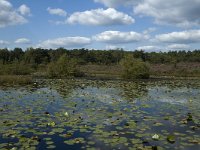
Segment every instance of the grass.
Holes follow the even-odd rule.
[[[200,63],[178,63],[176,66],[176,67],[172,64],[155,64],[151,65],[151,67],[150,71],[151,75],[156,76],[167,76],[184,77],[200,77]]]
[[[198,78],[200,77],[200,63],[177,63],[176,66],[173,64],[150,64],[150,77],[153,78],[162,78],[166,77],[167,78],[180,78],[185,77],[189,78],[193,77]],[[121,79],[123,71],[123,68],[119,65],[103,65],[90,64],[86,65],[80,65],[78,66],[78,70],[83,73],[85,77],[100,79]],[[30,71],[30,65],[25,68],[16,67],[21,71],[16,72],[19,73],[24,74],[24,75],[18,75],[10,74],[4,70],[2,69],[0,65],[0,85],[10,84],[14,85],[14,84],[18,85],[22,85],[29,84],[32,82],[32,77],[37,78],[48,78],[46,69],[46,65],[44,65],[40,70],[39,68],[36,72],[28,73],[31,74],[26,76],[24,72],[28,72]],[[29,68],[29,70],[27,71],[26,68]],[[12,72],[12,69],[8,69],[11,70]]]
[[[122,67],[121,69],[120,65],[81,65],[80,67],[79,65],[79,70],[85,74],[86,76],[91,77],[95,77],[99,78],[97,77],[104,78],[120,78],[122,75]]]
[[[174,64],[150,64],[150,76],[157,77],[161,77],[165,76],[170,77],[174,76],[175,77],[200,77],[200,63],[178,63],[175,68]],[[119,65],[81,65],[80,67],[79,65],[79,70],[89,77],[102,78],[121,78],[122,74],[122,67]]]
[[[0,64],[0,75],[29,75],[33,73],[34,71],[34,69],[30,66],[32,65],[28,65],[16,63],[17,64],[8,64],[4,65]]]
[[[0,78],[0,85],[10,84],[15,85],[20,85],[31,84],[32,82],[32,77],[30,76],[13,75],[1,75]]]

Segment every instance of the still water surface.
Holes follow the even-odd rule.
[[[101,150],[114,149],[189,149],[196,150],[200,149],[200,80],[172,80],[150,81],[150,80],[130,82],[131,81],[106,81],[75,79],[67,80],[38,80],[37,84],[21,87],[0,87],[0,149],[81,149],[97,149]]]

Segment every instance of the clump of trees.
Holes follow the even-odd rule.
[[[132,55],[128,55],[126,56],[122,59],[120,63],[123,69],[122,77],[126,79],[148,79],[150,75],[150,68],[148,64],[144,62],[140,59],[137,59],[132,56]]]
[[[48,76],[51,77],[58,77],[60,78],[73,76],[77,76],[79,72],[77,68],[77,61],[75,59],[71,58],[66,54],[64,54],[55,62],[53,62],[49,63],[47,71]]]

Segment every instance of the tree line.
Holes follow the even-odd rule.
[[[31,64],[36,66],[42,64],[49,64],[49,63],[58,61],[60,57],[64,55],[65,54],[71,58],[76,59],[78,63],[78,64],[82,65],[87,64],[102,64],[104,65],[117,64],[127,55],[132,55],[134,58],[142,60],[142,61],[154,64],[179,63],[180,62],[200,62],[200,50],[188,51],[183,51],[185,50],[180,51],[158,52],[145,52],[142,50],[128,51],[122,50],[124,49],[108,50],[90,50],[82,48],[83,49],[76,49],[70,50],[63,48],[59,48],[54,50],[52,49],[32,48],[28,48],[28,49],[24,51],[20,48],[14,48],[13,50],[9,50],[5,48],[6,49],[0,49],[0,63],[3,64],[21,63],[26,64]]]

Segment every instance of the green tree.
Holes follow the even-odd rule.
[[[77,63],[75,59],[71,58],[65,54],[64,54],[58,59],[59,60],[55,62],[51,62],[48,66],[48,71],[47,71],[49,76],[52,77],[62,77],[60,78],[64,77],[75,76],[78,71],[77,68]]]
[[[126,79],[144,79],[149,78],[150,74],[149,72],[149,68],[148,64],[139,59],[136,59],[132,56],[134,55],[128,55],[126,56],[125,57],[125,58],[121,60],[120,64],[122,65],[123,71],[122,77]]]
[[[14,48],[13,52],[14,56],[14,60],[17,60],[17,62],[21,62],[20,61],[22,58],[24,53],[22,49],[20,48]]]
[[[5,64],[8,63],[9,59],[9,57],[10,53],[9,53],[8,49],[4,48],[6,49],[1,49],[0,52],[0,59],[4,65]]]

